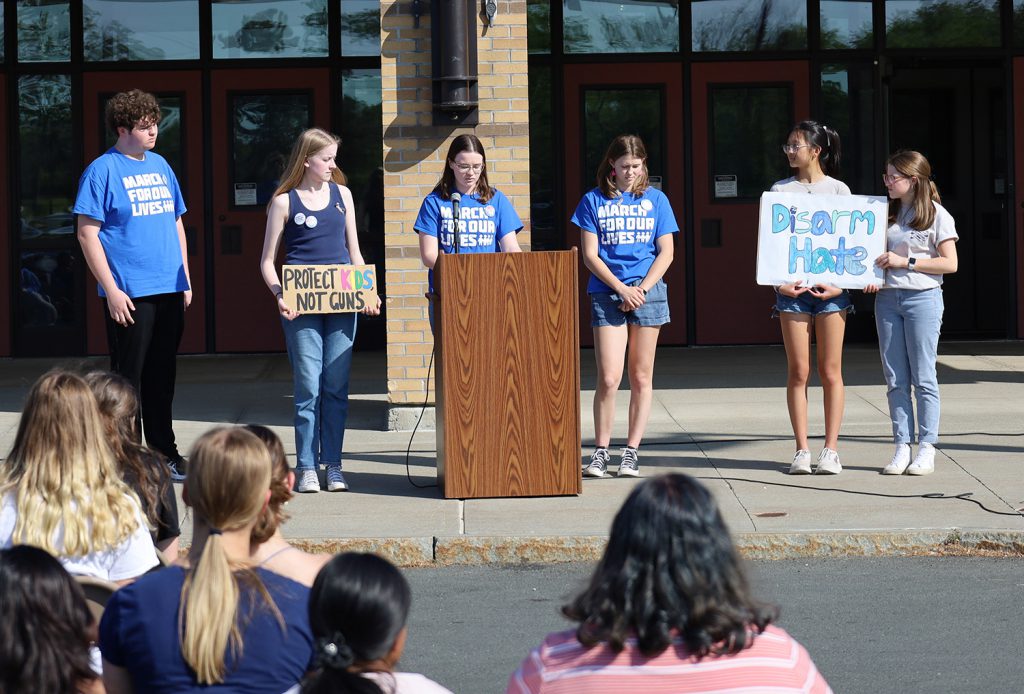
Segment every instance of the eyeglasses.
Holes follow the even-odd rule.
[[[911,178],[903,175],[895,175],[883,174],[882,177],[883,183],[886,185],[891,185],[900,180]]]
[[[462,173],[467,173],[471,171],[477,173],[482,172],[483,164],[476,164],[472,165],[468,164],[455,164],[456,168]]]
[[[797,153],[801,148],[810,147],[810,145],[802,144],[804,145],[791,145],[787,144],[781,146],[782,151],[787,154],[793,153]]]

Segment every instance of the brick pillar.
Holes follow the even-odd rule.
[[[477,15],[479,126],[459,128],[432,126],[431,37],[429,1],[421,3],[424,12],[416,29],[409,0],[384,0],[381,4],[382,72],[387,310],[387,380],[392,426],[402,426],[401,409],[422,405],[425,397],[433,404],[433,373],[427,378],[433,341],[427,317],[427,274],[419,259],[418,238],[412,227],[420,205],[439,180],[450,143],[459,134],[472,132],[481,140],[486,150],[489,182],[508,196],[526,226],[518,239],[525,250],[529,245],[529,129],[527,29],[526,0],[501,1],[494,27],[488,27]]]

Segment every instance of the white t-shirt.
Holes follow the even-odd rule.
[[[362,677],[373,680],[386,694],[453,694],[450,690],[433,681],[421,674],[401,672],[390,673],[366,672]]]
[[[57,557],[66,570],[72,575],[86,575],[110,581],[119,581],[138,577],[160,563],[151,537],[138,505],[132,500],[137,526],[128,538],[115,547],[76,557],[62,556]],[[7,492],[0,501],[0,549],[12,546],[12,537],[17,519],[16,497],[14,492]],[[59,547],[63,545],[64,526],[59,526],[55,532],[55,544]]]
[[[887,250],[908,258],[926,259],[939,257],[938,246],[943,242],[950,239],[955,241],[959,238],[955,228],[954,220],[947,210],[939,204],[933,202],[936,212],[935,218],[931,227],[919,231],[907,225],[905,216],[901,213],[896,222],[888,227],[886,236]],[[943,279],[942,274],[929,274],[910,270],[906,268],[886,269],[884,288],[892,288],[918,290],[930,289],[941,286]]]
[[[797,181],[796,177],[792,177],[778,181],[772,185],[770,192],[806,193],[824,195],[850,195],[851,191],[845,183],[831,177],[827,176],[823,179],[814,183],[802,183]]]

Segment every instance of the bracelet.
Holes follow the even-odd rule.
[[[283,292],[279,292],[275,294],[276,299],[278,300],[282,300],[283,298]]]

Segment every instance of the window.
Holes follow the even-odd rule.
[[[213,41],[213,58],[325,57],[328,53],[327,24],[327,0],[252,0],[243,3],[224,0],[214,0],[212,7]]]
[[[695,0],[691,3],[692,19],[691,45],[694,51],[767,51],[807,48],[807,17],[805,0]]]
[[[710,109],[709,120],[711,126],[710,143],[712,175],[736,175],[737,199],[756,200],[774,181],[790,176],[786,159],[779,148],[784,142],[793,124],[791,87],[787,86],[770,86],[714,85],[709,88]]]
[[[83,10],[84,58],[89,61],[185,60],[199,58],[199,13],[198,0],[85,0]]]
[[[872,12],[872,2],[868,0],[820,0],[820,21],[821,47],[827,49],[845,49],[858,48],[869,49],[873,47]]]
[[[566,53],[622,53],[679,52],[679,5],[678,1],[636,0],[624,0],[612,3],[602,0],[563,0],[563,45]]]
[[[56,0],[19,0],[17,6],[18,60],[21,62],[70,61],[70,24],[69,3]]]
[[[1001,45],[1000,35],[999,0],[886,0],[886,45],[890,48],[911,48],[996,47]]]

